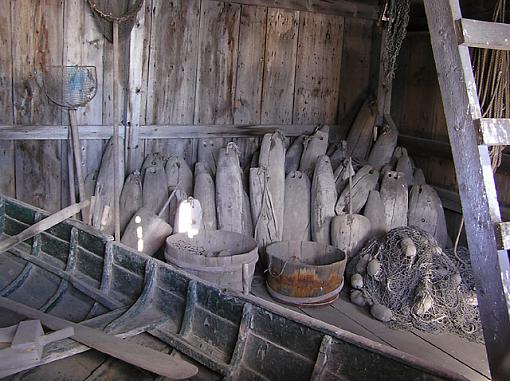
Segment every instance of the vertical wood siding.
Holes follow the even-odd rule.
[[[367,20],[205,0],[146,0],[142,28],[144,47],[138,51],[130,51],[129,36],[121,38],[120,76],[121,80],[121,117],[125,120],[128,91],[141,91],[140,124],[337,124],[370,86],[370,61],[374,23]],[[91,103],[78,111],[78,124],[111,125],[112,89],[112,44],[103,35],[84,0],[6,0],[0,2],[0,49],[7,54],[0,55],[0,124],[32,125],[69,123],[67,113],[49,102],[37,84],[34,72],[48,65],[96,65],[98,84],[98,93]],[[55,210],[69,203],[67,176],[67,141],[0,141],[0,191],[49,210]],[[142,154],[158,151],[168,155],[175,154],[183,156],[191,164],[195,163],[201,144],[195,139],[156,139],[139,142]],[[98,169],[105,141],[100,140],[82,141],[81,149],[83,173],[87,175]],[[128,90],[129,58],[138,54],[141,58],[142,87]],[[243,163],[247,163],[258,144],[258,138],[237,138]],[[216,139],[216,143],[224,143],[224,139]]]

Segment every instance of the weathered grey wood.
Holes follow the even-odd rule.
[[[318,130],[311,136],[306,136],[303,141],[303,150],[299,166],[299,170],[304,173],[311,178],[313,177],[315,166],[317,161],[319,157],[326,154],[328,146],[329,138],[329,130],[330,130],[328,126],[325,126]]]
[[[35,80],[34,71],[51,64],[61,64],[62,58],[63,5],[61,1],[50,0],[45,2],[19,1],[11,2],[11,20],[16,20],[12,25],[12,47],[14,119],[14,124],[61,124],[61,110],[56,106],[50,103]],[[61,206],[61,142],[52,141],[42,142],[26,142],[16,142],[16,197],[22,200],[51,211],[59,210]],[[33,33],[37,29],[41,33]]]
[[[203,213],[202,220],[202,228],[205,230],[215,230],[217,227],[216,202],[215,189],[215,184],[208,165],[206,162],[198,162],[195,164],[194,177],[194,188],[193,197],[200,201]]]
[[[288,11],[280,9],[269,8],[268,13],[266,42],[264,76],[262,98],[262,112],[261,123],[265,124],[270,123],[276,123],[287,124],[292,123],[293,101],[298,34],[299,18],[299,12]]]
[[[509,24],[475,20],[462,18],[456,21],[459,44],[469,47],[503,50],[510,50],[510,41],[509,37],[510,33],[510,28]]]
[[[374,134],[373,131],[376,120],[376,111],[374,108],[374,104],[368,99],[366,99],[355,120],[349,131],[346,139],[347,143],[347,156],[352,156],[352,158],[363,162],[366,160],[371,148]]]
[[[326,244],[330,244],[330,226],[332,218],[335,216],[335,205],[337,198],[337,194],[335,186],[335,182],[330,162],[328,157],[324,155],[319,157],[316,164],[316,169],[313,175],[311,194],[311,236],[313,241]]]
[[[36,223],[16,235],[0,241],[0,253],[7,251],[18,244],[44,231],[45,231],[77,213],[84,208],[90,206],[90,200],[86,200],[79,203],[71,205]]]
[[[33,319],[38,319],[46,326],[54,330],[58,330],[70,327],[74,329],[73,339],[82,343],[92,348],[96,349],[119,359],[160,375],[176,379],[183,379],[188,378],[196,374],[198,370],[195,366],[183,361],[167,355],[161,352],[106,334],[101,331],[62,319],[52,315],[46,314],[17,302],[3,297],[1,297],[2,306],[12,311]]]
[[[202,1],[200,11],[200,28],[199,39],[200,43],[198,60],[194,123],[233,124],[235,84],[237,64],[237,56],[240,15],[240,5],[234,4],[210,1]]]
[[[287,136],[296,136],[313,133],[316,125],[273,124],[255,125],[216,125],[212,124],[198,125],[175,125],[162,124],[158,125],[151,125],[141,126],[139,139],[179,139],[200,138],[260,136],[280,129]],[[68,126],[57,125],[53,126],[46,125],[30,126],[20,126],[4,125],[0,127],[0,141],[5,140],[66,140],[68,137]],[[88,126],[80,126],[79,130],[81,139],[93,140],[102,139],[109,139],[112,135],[113,130],[111,126],[93,125]],[[338,125],[330,125],[331,130],[338,129]],[[124,132],[119,130],[119,135],[123,138]]]
[[[139,172],[134,172],[128,176],[125,182],[121,193],[120,200],[120,214],[121,232],[123,232],[126,226],[131,219],[135,212],[142,207],[142,186],[141,177]]]
[[[298,171],[292,171],[287,176],[285,182],[285,201],[283,231],[283,240],[310,241],[310,200],[311,184],[307,175]]]
[[[340,84],[344,22],[344,17],[309,13],[301,13],[300,18],[294,99],[293,114],[293,122],[297,124],[312,123],[335,123],[337,116],[337,112]]]
[[[510,372],[502,366],[507,358],[510,335],[509,302],[510,298],[507,275],[510,269],[507,251],[498,251],[494,227],[501,219],[494,180],[487,146],[478,146],[475,119],[480,119],[481,113],[468,47],[457,45],[454,21],[462,17],[458,1],[439,0],[424,3],[431,37],[451,145],[462,202],[471,260],[477,284],[477,292],[480,314],[492,377],[497,380],[508,379]]]
[[[369,219],[371,227],[371,234],[374,236],[381,236],[387,232],[387,228],[385,216],[384,211],[384,206],[380,197],[380,193],[375,190],[371,190],[367,202],[364,208],[363,215]]]
[[[11,27],[11,4],[7,0],[0,3],[0,23],[3,27],[0,30],[0,51],[4,52],[0,57],[0,123],[13,124],[13,103],[12,93],[13,89],[12,66],[12,59],[11,48],[12,44]],[[3,173],[0,177],[0,192],[10,196],[15,196],[15,167],[14,142],[10,141],[0,141],[0,173]]]
[[[263,73],[264,67],[264,57],[266,40],[267,8],[243,5],[241,9],[239,37],[239,47],[237,63],[237,72],[236,89],[234,113],[234,124],[243,124],[260,123],[261,117]]]
[[[383,203],[386,221],[387,230],[402,226],[407,226],[408,216],[407,217],[408,207],[408,190],[404,180],[402,174],[398,172],[390,171],[385,173],[382,182],[380,192],[381,199]]]
[[[144,173],[142,191],[142,204],[144,208],[157,215],[170,195],[169,194],[168,182],[164,167],[160,165],[155,165],[147,168]]]
[[[150,64],[148,78],[147,115],[147,124],[169,123],[182,124],[188,124],[193,123],[197,66],[197,56],[199,36],[200,0],[181,0],[169,2],[162,0],[156,0],[152,2],[153,17],[150,38]],[[204,94],[198,93],[199,98]],[[141,127],[140,132],[146,127]]]
[[[242,4],[263,6],[267,7],[288,9],[311,12],[363,18],[375,20],[379,18],[379,9],[376,1],[360,2],[345,0],[337,0],[333,1],[323,0],[311,0],[307,1],[293,0],[224,0],[227,2]]]
[[[379,178],[379,172],[369,165],[365,165],[356,173],[352,179],[352,187],[347,187],[340,193],[335,207],[335,211],[337,215],[345,213],[359,213],[365,205],[368,199],[370,192],[376,188]]]
[[[331,244],[346,253],[347,256],[351,258],[358,253],[370,237],[371,233],[371,224],[368,218],[359,214],[343,214],[333,218],[331,221]]]
[[[480,143],[483,144],[492,146],[505,145],[510,145],[510,119],[501,119],[487,118],[477,119],[478,130],[480,135]]]

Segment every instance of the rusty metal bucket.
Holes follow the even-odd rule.
[[[303,241],[284,241],[271,244],[266,249],[268,260],[268,276],[266,284],[268,291],[273,298],[287,304],[313,306],[329,304],[336,300],[344,284],[344,274],[347,257],[344,252],[330,245],[315,242]]]

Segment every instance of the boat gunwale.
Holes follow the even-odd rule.
[[[431,365],[425,360],[410,354],[401,351],[384,344],[379,343],[319,320],[291,310],[251,294],[245,295],[238,291],[218,288],[213,284],[194,275],[184,271],[158,259],[144,255],[121,243],[115,242],[113,236],[94,229],[80,221],[69,219],[62,222],[85,232],[107,243],[111,242],[112,246],[117,246],[126,251],[133,256],[139,257],[146,265],[148,260],[153,260],[157,266],[157,272],[163,270],[177,273],[189,281],[193,280],[203,285],[207,288],[212,288],[225,297],[228,304],[230,299],[234,299],[240,305],[247,303],[298,324],[317,331],[321,334],[326,335],[337,341],[343,341],[359,348],[379,355],[395,361],[405,366],[425,373],[429,375],[452,380],[466,380],[466,378],[455,372],[451,371],[440,365]],[[46,211],[10,197],[0,194],[0,205],[3,199],[24,208],[39,212],[43,218],[51,214]],[[5,207],[0,209],[0,219],[7,213]],[[160,282],[156,282],[156,288],[169,291],[165,288],[160,286]],[[144,274],[140,274],[140,278],[144,279]],[[123,268],[126,272],[130,270]],[[99,292],[101,289],[96,287]]]

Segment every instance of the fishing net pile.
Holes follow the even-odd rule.
[[[459,249],[456,254],[451,251],[443,251],[430,234],[412,227],[400,227],[391,230],[383,238],[371,240],[350,262],[347,269],[353,288],[350,300],[359,305],[370,305],[372,315],[380,320],[386,321],[392,326],[398,328],[408,328],[412,326],[427,332],[451,332],[476,342],[483,342],[474,282],[469,260],[469,253],[464,249]]]

